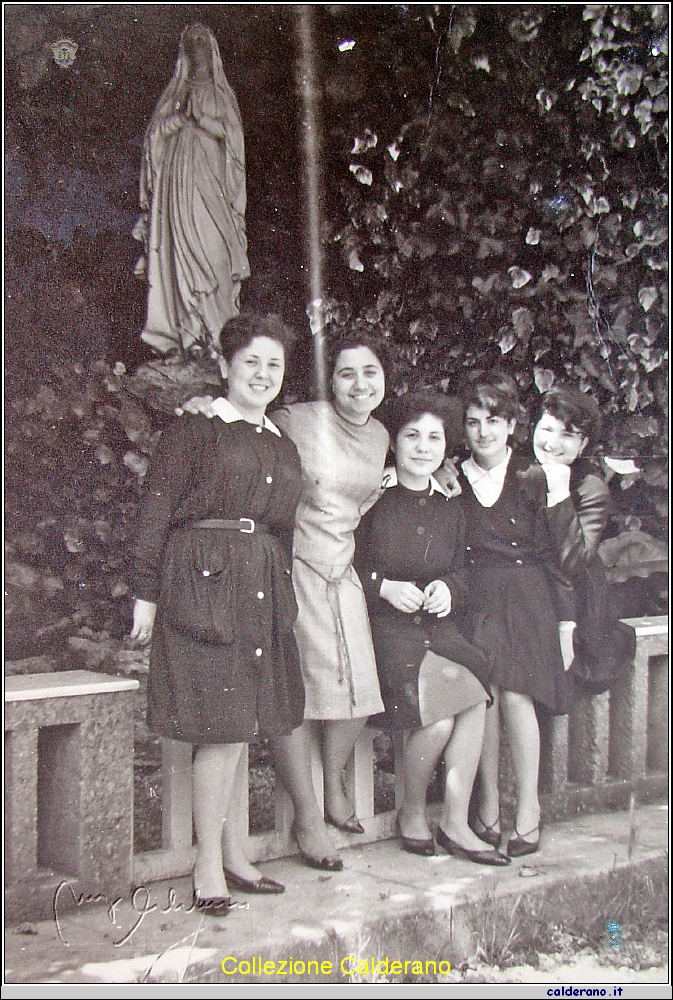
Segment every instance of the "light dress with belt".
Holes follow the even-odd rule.
[[[293,552],[293,581],[299,610],[295,630],[306,694],[305,719],[344,719],[365,717],[383,710],[364,591],[353,565],[354,532],[363,514],[379,495],[389,438],[386,430],[373,416],[363,425],[355,425],[342,418],[328,402],[294,404],[273,412],[273,420],[294,442],[301,458],[302,488],[296,517]]]
[[[197,744],[249,742],[257,735],[276,736],[288,733],[303,722],[304,695],[297,649],[292,630],[297,611],[290,577],[291,539],[300,487],[300,466],[296,447],[265,417],[262,427],[245,421],[231,403],[221,397],[213,403],[217,416],[211,420],[202,415],[181,417],[163,432],[146,481],[135,551],[135,597],[157,603],[148,680],[148,727],[160,735]],[[189,589],[185,605],[203,609],[202,622],[184,622],[185,607],[172,599],[176,583]],[[198,527],[202,520],[234,520],[253,519],[242,524],[246,531]],[[217,620],[218,638],[207,635],[209,618]]]

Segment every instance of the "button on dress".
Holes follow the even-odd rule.
[[[297,649],[292,630],[297,611],[290,576],[290,550],[295,511],[301,488],[299,454],[289,439],[241,420],[227,424],[218,417],[184,416],[165,430],[147,476],[135,551],[136,597],[157,603],[148,686],[148,727],[162,736],[198,744],[248,742],[257,734],[272,736],[288,733],[303,721],[304,694]],[[167,577],[173,560],[184,557],[185,550],[196,560],[205,586],[216,585],[222,602],[218,610],[226,643],[203,642],[174,622],[167,601]],[[199,520],[252,518],[261,528],[252,533],[191,527]]]

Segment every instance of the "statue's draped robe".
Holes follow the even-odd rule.
[[[244,216],[246,201],[243,129],[236,98],[226,79],[215,38],[210,32],[213,78],[200,83],[188,79],[189,64],[182,39],[174,76],[159,100],[145,138],[140,185],[140,207],[150,213],[148,252],[148,311],[142,339],[159,351],[188,350],[193,344],[217,343],[223,323],[239,313],[240,284],[249,274]],[[177,130],[171,119],[176,113],[189,114],[188,123]]]

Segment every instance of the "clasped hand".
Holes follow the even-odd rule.
[[[421,609],[440,618],[447,617],[451,610],[451,591],[445,582],[441,580],[434,580],[427,585],[424,590],[419,589],[414,583],[403,581],[393,581],[384,579],[380,589],[380,595],[398,610],[411,614]]]

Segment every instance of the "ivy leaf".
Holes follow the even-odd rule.
[[[514,266],[507,269],[512,282],[512,286],[516,289],[523,287],[532,279],[532,275],[527,271],[516,266]]]
[[[123,459],[124,465],[141,478],[146,475],[148,467],[148,458],[133,451],[129,451],[124,454]]]
[[[541,275],[541,281],[546,283],[551,280],[556,279],[560,277],[560,271],[557,265],[546,265]]]
[[[645,99],[634,107],[634,115],[640,125],[642,135],[646,134],[652,126],[651,112],[653,104],[651,100]]]
[[[657,299],[658,297],[658,292],[655,286],[644,287],[644,286],[639,289],[638,295],[638,299],[644,311],[647,313]]]
[[[622,152],[628,148],[634,148],[636,141],[636,137],[627,127],[624,123],[619,123],[614,129],[611,134],[611,144],[618,152]],[[635,205],[629,207],[635,207]]]
[[[553,371],[536,366],[534,369],[534,379],[537,389],[541,394],[549,390],[553,385],[555,380],[555,376]]]
[[[452,18],[450,29],[450,40],[453,51],[457,54],[464,39],[471,36],[474,32],[477,24],[477,20],[469,5],[460,5],[461,9],[456,12],[455,18]]]
[[[376,147],[378,140],[378,136],[368,128],[365,128],[363,139],[355,138],[353,147],[350,152],[352,154],[356,154]]]
[[[372,186],[373,178],[372,172],[364,166],[356,164],[351,164],[349,167],[350,172],[352,172],[357,180],[364,185]]]
[[[491,70],[488,55],[483,55],[472,59],[472,63],[475,68],[485,71],[486,73],[490,73]]]
[[[558,99],[558,95],[552,91],[542,87],[536,94],[536,99],[540,107],[543,112],[549,112]]]
[[[349,254],[349,268],[354,271],[363,272],[364,270],[364,264],[360,261],[357,250],[352,249]]]
[[[506,331],[499,342],[499,347],[503,355],[505,355],[511,351],[517,344],[517,338],[513,330],[506,328]]]
[[[540,230],[531,227],[528,231],[525,240],[526,244],[531,245],[538,245],[540,241],[541,235]]]
[[[103,466],[111,464],[114,460],[114,454],[108,446],[101,444],[96,448],[95,453],[98,460]]]
[[[642,68],[636,65],[628,66],[623,65],[623,69],[616,77],[616,86],[618,94],[623,95],[630,95],[635,94],[639,90],[643,74]]]
[[[525,10],[522,14],[514,18],[509,22],[508,27],[509,34],[517,41],[523,43],[527,43],[535,40],[539,32],[539,27],[544,19],[542,13],[531,9]]]
[[[63,537],[68,551],[72,553],[80,553],[86,551],[86,546],[84,541],[77,530],[73,528],[67,528],[64,532]]]
[[[531,311],[525,307],[519,307],[512,312],[512,322],[518,338],[526,348],[534,331],[534,323]]]
[[[472,286],[476,288],[480,294],[485,296],[489,294],[500,277],[499,272],[495,272],[486,279],[477,276],[472,279]]]

